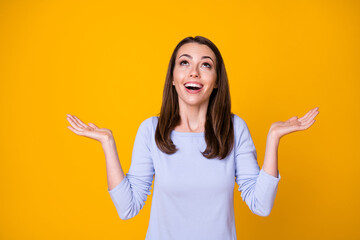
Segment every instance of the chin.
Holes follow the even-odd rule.
[[[200,106],[205,104],[207,102],[205,101],[184,101],[185,104],[191,106]]]

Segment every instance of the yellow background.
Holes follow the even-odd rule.
[[[274,121],[284,121],[293,116],[300,117],[312,108],[319,107],[320,114],[316,118],[316,122],[308,130],[292,133],[281,139],[279,149],[279,170],[282,177],[272,213],[266,218],[252,214],[234,185],[237,239],[359,239],[360,207],[359,169],[360,57],[360,1],[249,1],[197,1],[190,1],[0,1],[0,137],[1,142],[0,161],[0,239],[144,239],[149,221],[152,194],[137,217],[125,221],[120,219],[107,191],[105,159],[100,143],[88,138],[78,136],[67,129],[66,113],[76,115],[86,123],[91,122],[113,131],[124,172],[130,168],[132,148],[137,130],[143,119],[159,114],[165,77],[171,53],[179,41],[188,36],[203,35],[214,42],[222,53],[228,73],[232,100],[232,111],[244,119],[248,125],[257,148],[259,166],[263,163],[267,132]]]

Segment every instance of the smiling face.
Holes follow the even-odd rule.
[[[214,53],[207,45],[195,43],[187,43],[180,47],[177,53],[173,74],[173,84],[176,89],[180,106],[184,104],[194,106],[207,105],[213,89],[217,87],[216,82],[217,78],[216,67],[216,58]]]

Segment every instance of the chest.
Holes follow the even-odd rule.
[[[235,179],[235,171],[234,154],[232,151],[226,158],[221,160],[217,159],[208,159],[203,156],[202,153],[206,148],[205,138],[201,137],[196,137],[190,138],[176,137],[172,139],[178,150],[177,152],[171,155],[163,153],[160,150],[155,153],[153,157],[155,172],[155,185],[156,191],[175,196],[194,195],[211,193],[212,194],[228,194],[233,192]]]

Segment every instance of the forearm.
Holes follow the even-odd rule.
[[[111,190],[117,186],[123,179],[125,176],[120,163],[116,147],[115,141],[112,135],[107,140],[102,143],[102,145],[104,152],[106,160],[107,181],[108,185],[108,189]]]
[[[280,138],[277,137],[273,132],[269,131],[267,138],[264,162],[262,168],[265,172],[277,178],[278,176],[278,149]]]

